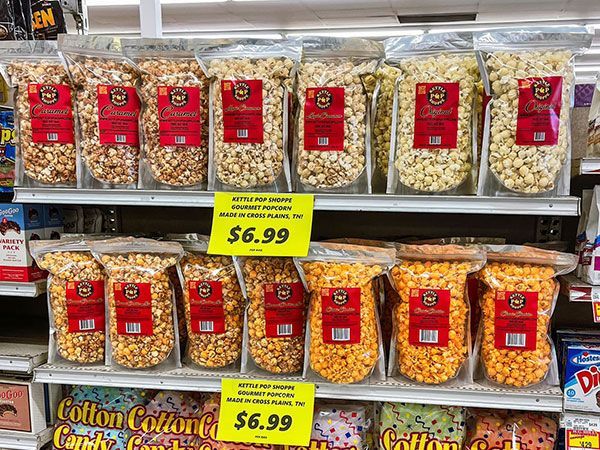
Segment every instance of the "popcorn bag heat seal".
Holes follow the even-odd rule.
[[[141,106],[137,88],[141,76],[131,61],[123,56],[121,38],[102,36],[59,35],[59,49],[66,63],[75,90],[79,133],[78,171],[77,178],[79,188],[102,188],[135,189],[138,183],[138,176],[140,149],[140,135],[139,131]]]
[[[89,245],[83,238],[68,240],[38,240],[30,241],[30,251],[39,267],[50,272],[47,279],[48,305],[50,327],[48,360],[50,364],[61,362],[76,364],[103,364],[105,351],[105,275],[102,267],[91,254]]]
[[[310,301],[307,324],[304,377],[313,380],[323,379],[335,383],[346,384],[362,382],[371,376],[378,381],[385,379],[385,362],[378,313],[379,304],[378,285],[374,279],[385,272],[393,263],[395,250],[334,243],[312,243],[307,257],[294,259],[304,285],[310,295]]]
[[[569,194],[571,146],[571,109],[574,80],[574,58],[591,46],[592,35],[586,27],[572,26],[517,29],[507,29],[475,33],[474,42],[486,92],[492,97],[486,113],[486,122],[478,187],[478,195],[493,196],[546,196],[551,197]]]
[[[141,124],[142,134],[139,185],[140,189],[163,189],[196,190],[206,189],[208,172],[208,131],[209,121],[208,106],[209,88],[208,81],[195,57],[193,46],[195,40],[183,39],[123,39],[123,53],[134,62],[140,74],[139,94],[142,103]]]
[[[297,192],[324,192],[371,193],[371,101],[365,81],[366,77],[373,77],[383,57],[383,49],[380,43],[364,39],[316,37],[311,37],[303,39],[303,59],[298,71],[297,86],[299,104],[294,146],[293,171],[294,187]]]
[[[157,241],[151,239],[127,237],[95,241],[90,242],[92,254],[104,267],[106,274],[105,290],[107,299],[107,348],[106,361],[107,365],[117,364],[130,369],[144,369],[158,366],[162,369],[181,367],[174,290],[170,282],[168,268],[177,264],[183,255],[183,250],[180,244],[175,242]]]
[[[15,120],[17,145],[15,185],[27,187],[72,187],[76,185],[77,138],[74,122],[74,92],[66,69],[58,54],[56,42],[50,41],[1,41],[0,46],[0,73],[15,91]]]
[[[199,44],[195,54],[199,63],[210,82],[210,127],[208,189],[219,191],[238,191],[287,192],[291,190],[290,170],[288,156],[288,136],[289,106],[288,96],[301,54],[301,44],[299,40],[278,41],[255,39],[242,40],[227,40],[220,44]]]
[[[387,181],[387,193],[406,194],[467,194],[476,192],[474,186],[477,162],[476,144],[477,132],[476,83],[480,80],[471,33],[433,33],[414,37],[389,38],[385,42],[386,63],[400,71],[396,84],[393,107],[392,126]]]

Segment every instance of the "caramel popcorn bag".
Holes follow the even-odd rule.
[[[477,162],[476,143],[476,84],[480,80],[471,33],[432,33],[416,36],[390,38],[385,41],[386,63],[400,71],[396,84],[393,107],[387,181],[387,193],[408,194],[467,194],[475,192],[474,183]]]
[[[98,262],[102,264],[106,273],[105,289],[107,300],[107,330],[108,340],[106,360],[108,366],[113,364],[132,369],[144,369],[159,366],[163,369],[181,367],[178,337],[178,328],[174,292],[167,269],[177,264],[183,255],[183,249],[179,243],[153,240],[144,238],[125,237],[90,242],[92,253]]]
[[[591,46],[592,35],[585,26],[557,26],[505,29],[474,33],[474,41],[486,93],[492,97],[487,111],[478,187],[478,195],[519,195],[556,196],[569,194],[571,146],[571,104],[574,81],[574,58]]]
[[[248,301],[248,306],[245,317],[244,348],[242,355],[242,373],[258,372],[262,375],[301,375],[304,361],[306,320],[308,299],[293,259],[286,257],[236,257],[235,261],[244,294]]]
[[[398,244],[396,262],[388,274],[401,299],[394,307],[392,312],[393,330],[388,371],[389,376],[398,376],[423,384],[441,384],[456,379],[463,383],[472,383],[470,308],[467,287],[468,275],[481,269],[485,263],[485,252],[476,247],[469,248],[456,245],[408,245]]]
[[[185,319],[188,338],[184,359],[204,369],[230,369],[237,372],[240,367],[239,363],[242,349],[245,300],[242,294],[235,267],[231,256],[207,255],[209,237],[190,233],[189,235],[169,235],[168,238],[181,242],[185,252],[178,265],[179,276],[183,292]]]
[[[50,240],[46,241],[36,240],[30,242],[30,251],[39,267],[49,272],[47,280],[47,292],[50,327],[48,361],[50,363],[64,362],[78,364],[104,363],[105,345],[105,274],[102,267],[91,254],[89,244],[83,239],[78,238],[70,240]]]
[[[378,314],[379,302],[379,293],[374,279],[383,273],[393,264],[394,250],[345,244],[329,243],[312,243],[307,257],[295,259],[296,265],[306,288],[310,295],[304,367],[304,376],[313,380],[323,379],[335,383],[346,384],[362,382],[372,375],[374,379],[381,380],[385,379],[385,362]]]
[[[77,136],[74,123],[74,105],[75,95],[66,69],[58,54],[56,42],[50,41],[2,41],[0,45],[0,73],[15,91],[15,121],[17,141],[17,157],[15,179],[15,185],[29,187],[74,187],[76,183]]]
[[[480,299],[482,313],[476,348],[478,362],[477,375],[499,385],[519,388],[542,384],[558,385],[558,372],[554,348],[550,335],[550,321],[559,291],[557,276],[568,273],[575,269],[577,262],[576,255],[523,246],[505,245],[487,245],[487,265],[477,274],[484,287],[484,291]]]

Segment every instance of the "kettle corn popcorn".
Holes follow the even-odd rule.
[[[150,239],[134,238],[117,238],[101,241],[94,241],[90,243],[93,255],[105,268],[107,279],[106,286],[110,335],[111,360],[122,366],[129,368],[149,368],[165,362],[170,356],[175,365],[179,365],[179,350],[176,345],[174,301],[174,295],[167,268],[176,264],[182,255],[181,245],[173,242],[158,242]]]
[[[249,300],[247,315],[248,339],[248,351],[254,362],[261,369],[274,374],[291,374],[302,370],[304,358],[304,344],[307,298],[292,258],[249,257],[240,259],[244,281],[245,293]]]
[[[488,263],[479,273],[479,278],[486,285],[481,299],[480,358],[486,377],[490,380],[506,386],[523,387],[534,385],[543,381],[547,376],[554,358],[552,344],[548,333],[553,308],[558,294],[559,284],[555,278],[562,273],[568,273],[576,267],[577,259],[576,255],[566,254],[521,246],[488,246]]]
[[[105,303],[104,290],[105,276],[102,267],[91,254],[88,245],[82,241],[56,241],[30,241],[30,250],[40,268],[48,271],[48,293],[51,341],[50,342],[49,363],[55,362],[57,356],[69,362],[86,363],[104,362],[105,335]]]
[[[394,250],[380,249],[342,244],[312,244],[307,257],[298,259],[298,266],[306,286],[311,295],[309,313],[310,339],[308,347],[308,360],[312,371],[324,379],[336,383],[354,383],[362,381],[372,373],[378,362],[382,362],[382,349],[377,312],[379,298],[375,294],[373,279],[381,274],[392,262]]]
[[[394,333],[392,351],[395,351],[393,373],[398,373],[412,380],[427,384],[439,384],[455,378],[466,363],[470,354],[469,301],[467,297],[467,275],[480,269],[485,262],[485,255],[481,251],[453,245],[442,246],[432,245],[400,245],[398,249],[397,262],[390,272],[395,286],[400,296],[400,301],[393,310]],[[466,373],[468,379],[471,373]]]
[[[465,183],[471,173],[474,147],[473,137],[475,86],[479,78],[477,64],[470,35],[455,33],[443,33],[404,38],[391,38],[385,41],[388,64],[397,67],[402,72],[397,84],[396,105],[394,112],[397,122],[393,132],[394,158],[388,174],[388,193],[411,192],[439,193],[457,189]]]
[[[561,174],[569,157],[570,147],[570,100],[574,77],[573,58],[591,45],[591,36],[584,27],[547,27],[539,29],[523,29],[476,33],[475,46],[481,53],[487,92],[492,96],[490,114],[490,132],[484,145],[480,191],[483,195],[490,195],[497,191],[505,191],[526,194],[537,194],[556,190],[561,182]],[[487,169],[495,176],[495,181],[488,179]],[[563,186],[558,193],[568,193]]]

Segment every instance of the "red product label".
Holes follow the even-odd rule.
[[[532,351],[536,349],[536,338],[538,311],[538,292],[497,291],[495,303],[495,319],[494,326],[495,346],[498,349],[509,350],[527,350]]]
[[[264,140],[263,117],[263,92],[262,88],[263,84],[262,80],[221,80],[221,90],[223,113],[224,143],[243,143],[262,144]]]
[[[91,280],[89,281],[75,281],[67,282],[66,287],[67,318],[68,322],[68,331],[71,333],[81,332],[88,333],[104,331],[105,327],[104,288],[104,280]]]
[[[344,151],[344,115],[345,99],[343,87],[315,87],[306,89],[306,96],[304,112],[304,150],[329,151]]]
[[[294,283],[270,283],[264,285],[265,319],[265,332],[267,338],[284,338],[299,337],[303,335],[304,321],[304,292],[302,284],[299,282]]]
[[[448,83],[416,83],[415,116],[413,148],[440,149],[452,149],[457,147],[458,123],[458,111],[460,91],[458,82]]]
[[[158,86],[159,137],[161,146],[201,146],[201,141],[200,94],[200,87],[188,87]]]
[[[558,144],[558,138],[560,122],[560,115],[562,104],[562,76],[553,77],[518,79],[519,90],[516,141],[517,145],[531,146],[554,145]]]
[[[447,347],[449,338],[450,290],[444,289],[411,289],[409,301],[409,345],[420,346]]]
[[[139,146],[139,125],[140,101],[135,87],[103,85],[97,85],[98,103],[98,118],[99,136],[100,144],[105,145],[120,145]]]
[[[188,290],[190,305],[190,322],[192,332],[199,334],[220,334],[225,333],[225,318],[223,305],[222,282],[218,281],[188,281]]]
[[[127,335],[153,335],[152,299],[150,283],[133,283],[115,282],[113,285],[116,309],[117,333]]]
[[[47,84],[28,84],[28,94],[30,109],[32,142],[36,143],[47,144],[74,144],[74,125],[71,92],[69,85]]]
[[[360,288],[325,288],[321,290],[323,342],[327,344],[355,344],[360,343],[360,324],[361,320],[360,311],[361,307],[360,298],[361,291]]]

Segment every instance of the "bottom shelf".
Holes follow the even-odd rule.
[[[519,390],[485,386],[476,384],[466,386],[446,387],[434,387],[414,385],[395,381],[385,381],[351,385],[340,385],[322,382],[316,382],[316,397],[321,398],[362,400],[369,401],[387,401],[475,407],[485,407],[558,412],[562,411],[562,393],[559,388]],[[264,375],[253,376],[228,373],[205,372],[187,368],[178,369],[165,372],[147,371],[118,370],[101,366],[93,367],[77,367],[47,364],[34,369],[34,382],[73,385],[90,385],[187,391],[217,392],[221,389],[221,377],[244,378],[265,378]],[[292,381],[302,381],[293,377],[270,377],[268,378]]]
[[[39,450],[44,445],[50,441],[52,437],[53,429],[54,428],[50,427],[35,435],[30,435],[20,432],[0,431],[0,448],[4,449],[25,450]]]

